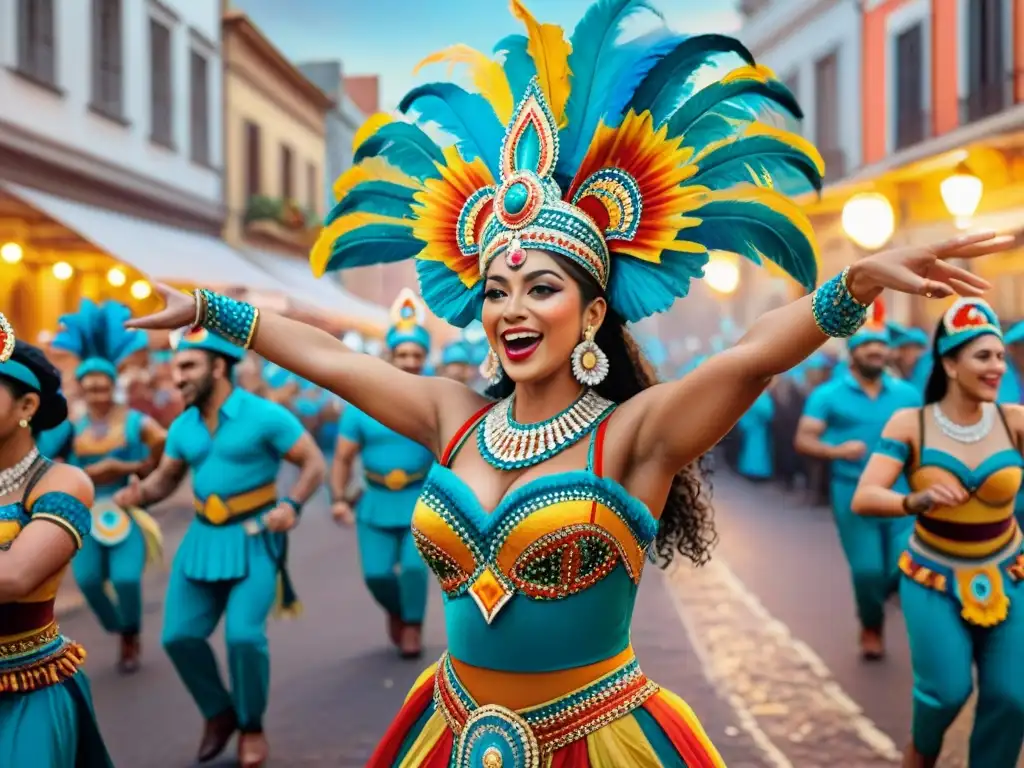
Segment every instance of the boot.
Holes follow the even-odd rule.
[[[141,644],[139,635],[136,633],[126,633],[121,636],[121,641],[120,658],[118,664],[118,668],[121,673],[127,675],[136,673],[140,667]]]
[[[927,757],[919,753],[911,742],[905,750],[902,764],[902,768],[934,768],[937,764],[938,756],[932,757]]]
[[[238,727],[236,715],[233,710],[229,709],[206,721],[197,757],[198,762],[207,762],[218,756],[225,748]]]
[[[884,644],[881,630],[864,628],[861,632],[860,637],[860,646],[862,658],[869,661],[874,661],[881,660],[885,654]]]
[[[394,646],[399,646],[403,623],[399,615],[391,613],[387,613],[387,628],[389,639]]]
[[[261,768],[267,761],[269,754],[269,746],[263,732],[249,732],[240,734],[238,742],[238,760],[240,768]]]
[[[420,624],[403,624],[398,642],[400,654],[403,659],[419,659],[422,655],[422,649],[421,640],[422,628]]]

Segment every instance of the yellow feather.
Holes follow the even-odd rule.
[[[383,158],[373,157],[365,160],[341,174],[336,181],[333,187],[335,199],[339,201],[357,185],[367,181],[386,181],[413,189],[420,189],[423,185],[416,179],[406,174],[393,166]]]
[[[721,78],[720,83],[725,84],[740,80],[752,80],[758,82],[765,83],[772,78],[770,70],[765,67],[758,65],[757,67],[745,66],[738,67],[729,72]]]
[[[364,142],[378,131],[382,127],[394,121],[394,117],[387,113],[382,112],[370,116],[357,131],[353,139],[353,145],[352,149],[354,153]]]
[[[310,253],[310,263],[312,271],[319,278],[325,273],[330,260],[332,247],[335,241],[346,234],[367,225],[374,224],[383,224],[411,228],[412,220],[404,219],[366,212],[355,212],[341,217],[322,229]]]
[[[510,122],[514,105],[512,91],[501,64],[465,44],[455,44],[425,58],[414,68],[413,73],[418,73],[421,68],[430,64],[445,63],[449,64],[449,77],[457,64],[465,64],[469,69],[471,79],[478,92],[488,100],[503,125]]]
[[[560,27],[552,24],[540,24],[519,0],[511,0],[511,11],[516,18],[523,22],[527,30],[529,40],[527,50],[536,65],[539,84],[548,101],[558,128],[564,127],[566,121],[565,110],[570,91],[570,71],[568,62],[571,46]]]

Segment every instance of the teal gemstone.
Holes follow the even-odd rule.
[[[520,181],[510,186],[503,199],[503,205],[505,209],[509,214],[514,215],[519,214],[525,207],[529,199],[529,191],[526,185]]]

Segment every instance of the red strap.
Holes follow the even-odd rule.
[[[610,414],[598,425],[595,438],[594,453],[594,473],[599,477],[603,477],[603,447],[605,434],[605,430],[610,420]]]
[[[472,417],[463,424],[448,443],[442,455],[441,460],[441,465],[447,467],[451,458],[453,452],[459,447],[466,436],[497,403],[488,404],[475,413]]]

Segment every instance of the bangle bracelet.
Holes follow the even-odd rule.
[[[205,296],[200,289],[194,289],[193,294],[195,302],[195,316],[191,328],[194,331],[201,328],[206,312],[206,301]]]
[[[303,505],[295,500],[289,497],[282,497],[278,502],[283,503],[290,505],[294,510],[296,515],[300,515],[302,510]]]
[[[231,343],[244,349],[250,349],[258,329],[260,314],[258,308],[249,303],[233,299],[206,289],[199,289],[202,303],[201,326]]]
[[[855,298],[848,289],[847,280],[850,267],[846,267],[842,272],[817,288],[812,297],[812,310],[816,324],[825,335],[835,338],[849,338],[864,324],[867,314],[867,307]]]

